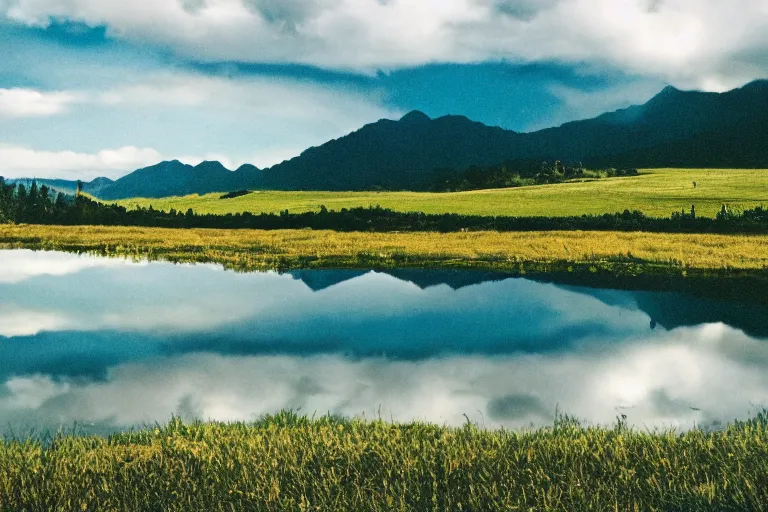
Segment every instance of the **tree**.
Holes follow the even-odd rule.
[[[56,209],[62,209],[66,208],[67,204],[66,195],[60,192],[59,192],[56,197],[55,204]]]
[[[4,177],[0,176],[0,223],[7,223],[11,221],[9,208],[11,204],[9,191],[7,186],[6,186]]]
[[[31,184],[29,192],[28,197],[29,204],[33,205],[37,203],[39,190],[37,183],[34,179]]]

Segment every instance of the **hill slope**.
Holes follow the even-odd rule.
[[[421,112],[412,112],[398,121],[382,120],[368,125],[346,136],[307,150],[297,157],[264,171],[263,187],[273,189],[355,190],[376,187],[401,189],[410,188],[423,182],[430,172],[440,168],[461,169],[473,164],[491,165],[514,155],[523,148],[524,135],[494,127],[489,127],[462,116],[447,116],[432,120]]]
[[[669,87],[645,104],[605,114],[593,119],[568,123],[559,127],[526,134],[486,126],[461,116],[447,116],[432,120],[420,112],[412,112],[399,121],[380,120],[347,136],[308,150],[298,157],[265,171],[261,187],[273,189],[355,190],[381,186],[387,188],[411,188],[429,179],[435,169],[462,169],[472,165],[492,165],[507,159],[530,159],[579,161],[604,165],[703,167],[745,167],[768,166],[768,148],[762,143],[768,121],[768,81],[759,81],[726,93],[685,92]]]
[[[193,168],[176,161],[141,169],[119,180],[98,195],[103,198],[155,197],[236,190],[240,189],[315,190],[414,189],[429,183],[440,169],[462,170],[472,165],[489,166],[508,160],[523,159],[560,160],[606,166],[665,167],[768,167],[768,145],[764,144],[768,130],[768,81],[758,81],[726,93],[687,92],[668,87],[644,105],[630,107],[589,119],[531,133],[519,133],[474,122],[463,116],[449,116],[433,119],[416,110],[398,121],[380,120],[343,137],[306,150],[299,156],[262,171],[250,165],[231,172],[217,162],[205,162]]]
[[[450,193],[394,192],[259,191],[233,199],[221,200],[219,193],[197,197],[173,197],[158,199],[126,199],[118,203],[129,208],[152,206],[156,209],[184,211],[190,208],[199,213],[224,214],[248,211],[254,213],[276,213],[286,209],[293,213],[319,210],[322,204],[332,211],[347,208],[377,206],[403,212],[416,211],[436,214],[449,213],[491,216],[569,216],[587,214],[612,214],[626,209],[643,211],[648,216],[669,217],[672,211],[688,210],[695,203],[698,216],[714,217],[724,203],[731,209],[749,209],[768,204],[768,170],[698,169],[643,170],[639,176],[547,185]]]
[[[178,195],[199,194],[221,191],[228,191],[251,186],[258,180],[260,171],[253,166],[245,165],[236,171],[230,171],[218,162],[203,162],[195,166],[187,165],[175,160],[157,164],[153,166],[140,169],[116,181],[97,196],[103,199],[110,200],[132,197],[143,197],[154,198]]]

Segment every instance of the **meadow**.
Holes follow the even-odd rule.
[[[768,266],[768,236],[742,235],[560,231],[534,232],[468,232],[438,233],[434,232],[382,233],[341,232],[317,230],[263,230],[179,229],[109,226],[72,226],[0,225],[0,249],[22,248],[96,253],[111,256],[157,259],[179,262],[214,262],[238,270],[310,268],[351,268],[409,267],[472,268],[522,272],[572,271],[577,270],[641,273],[705,274],[744,271],[762,273]]]
[[[695,203],[698,216],[714,217],[724,203],[731,209],[747,209],[768,203],[768,170],[668,169],[642,170],[638,176],[503,189],[496,189],[449,193],[400,192],[307,192],[257,191],[248,195],[230,199],[220,199],[221,194],[153,199],[126,199],[117,203],[130,208],[151,205],[154,209],[185,211],[190,208],[201,214],[221,214],[245,212],[278,212],[286,209],[293,213],[319,210],[322,204],[333,211],[343,208],[377,206],[398,211],[418,211],[426,213],[456,213],[470,215],[505,216],[564,216],[611,213],[637,209],[650,216],[667,217],[674,211],[688,210]]]
[[[614,427],[586,426],[561,416],[551,428],[526,431],[487,430],[471,423],[459,429],[436,425],[333,418],[306,419],[287,412],[249,424],[185,423],[174,419],[169,424],[104,438],[62,435],[46,440],[0,438],[0,511],[35,510],[436,510],[478,511],[495,510],[768,510],[768,417],[761,413],[747,423],[733,423],[718,431],[642,431],[630,429],[619,419]],[[113,226],[57,226],[0,224],[0,249],[52,250],[189,263],[214,262],[235,270],[417,267],[497,270],[518,273],[577,272],[591,279],[597,274],[693,277],[763,275],[768,267],[768,236],[597,231],[473,232],[342,232],[322,230],[184,229]],[[635,210],[662,217],[695,204],[699,216],[714,216],[724,202],[733,210],[768,203],[768,171],[652,170],[635,177],[510,189],[436,194],[401,192],[259,192],[223,201],[218,194],[201,197],[130,200],[121,203],[206,213],[301,211],[375,205],[397,210],[490,215],[560,216]]]
[[[734,423],[716,431],[639,431],[628,428],[620,418],[613,427],[583,426],[574,420],[560,415],[553,427],[527,431],[487,430],[471,424],[454,428],[418,423],[400,424],[329,417],[309,419],[286,412],[250,424],[186,423],[174,419],[167,425],[102,438],[61,435],[48,442],[0,440],[0,510],[93,511],[131,510],[280,511],[385,511],[607,510],[640,511],[768,510],[768,420],[763,413],[748,422]]]

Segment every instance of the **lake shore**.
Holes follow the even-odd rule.
[[[19,248],[93,253],[108,256],[154,259],[183,263],[217,263],[234,270],[285,270],[309,268],[449,268],[503,271],[514,274],[587,273],[626,276],[649,275],[672,275],[692,277],[765,277],[768,266],[768,235],[670,234],[631,232],[613,232],[549,231],[545,232],[375,233],[300,230],[272,230],[171,229],[110,226],[72,226],[0,225],[0,249]]]
[[[176,419],[163,426],[101,438],[60,435],[47,445],[36,441],[0,441],[0,510],[13,510],[553,510],[766,510],[768,488],[759,483],[768,480],[768,426],[764,415],[714,431],[693,430],[686,432],[633,430],[619,421],[613,427],[586,427],[567,417],[560,417],[552,427],[528,431],[487,430],[473,424],[453,428],[421,423],[400,424],[329,417],[309,419],[286,412],[250,424],[186,423]]]

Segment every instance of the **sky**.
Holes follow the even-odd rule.
[[[518,131],[531,131],[645,102],[665,86],[721,92],[768,75],[768,3],[763,0],[411,0],[71,0],[0,0],[0,175],[7,177],[117,178],[137,168],[174,158],[192,164],[215,158],[231,169],[247,162],[265,168],[381,118],[396,119],[416,108],[431,116],[460,114],[484,123]]]

